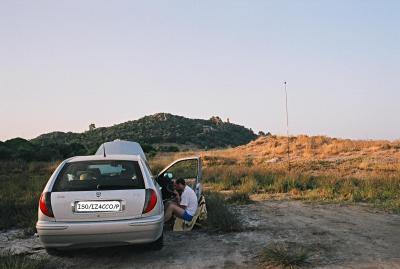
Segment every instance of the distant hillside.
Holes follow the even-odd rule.
[[[199,119],[191,119],[166,113],[159,113],[154,115],[149,116],[108,127],[93,128],[90,130],[82,133],[62,132],[54,132],[41,135],[38,137],[29,141],[19,138],[0,143],[0,159],[8,159],[10,155],[15,154],[15,149],[20,148],[23,152],[25,157],[12,157],[12,159],[38,159],[31,156],[40,154],[40,159],[46,159],[46,155],[56,156],[55,150],[59,152],[58,158],[64,158],[72,155],[81,154],[90,154],[94,152],[102,142],[118,139],[136,141],[143,145],[145,151],[149,152],[164,151],[179,151],[183,149],[203,149],[233,147],[246,144],[257,137],[252,130],[245,127],[227,122],[223,122],[219,117],[213,117],[209,120]],[[41,153],[33,153],[34,150],[46,151]]]
[[[71,133],[55,132],[42,135],[32,140],[32,142],[44,145],[54,143],[66,144],[79,143],[90,149],[97,148],[102,142],[109,141],[116,139],[122,139],[136,141],[145,145],[151,145],[167,143],[171,143],[185,145],[189,145],[200,148],[211,148],[244,145],[257,137],[250,129],[235,124],[224,122],[218,117],[214,117],[208,120],[198,119],[192,119],[165,113],[159,113],[154,115],[144,117],[137,120],[127,122],[108,127],[103,127],[81,133]]]
[[[315,136],[299,135],[290,137],[290,154],[291,172],[295,174],[318,176],[325,176],[329,178],[387,179],[394,178],[400,179],[400,140],[395,141],[375,140],[357,140],[334,138],[323,136]],[[218,180],[224,181],[221,174],[226,174],[227,182],[234,180],[239,183],[252,174],[257,181],[263,181],[262,173],[271,173],[286,174],[288,167],[287,145],[288,141],[284,136],[267,135],[261,136],[247,144],[233,148],[219,149],[204,151],[199,150],[195,151],[159,154],[151,160],[151,165],[157,172],[174,159],[190,156],[194,154],[201,156],[203,161],[204,176]],[[271,179],[267,175],[264,182]]]
[[[314,175],[334,175],[342,177],[370,178],[373,177],[384,177],[388,178],[400,175],[400,140],[396,141],[374,140],[356,140],[332,138],[324,136],[315,136],[299,135],[290,137],[290,156],[292,171],[307,173]],[[216,150],[200,153],[204,158],[204,166],[223,164],[233,164],[264,166],[271,170],[287,169],[287,137],[270,135],[272,136],[262,136],[246,145],[239,146],[235,148]]]

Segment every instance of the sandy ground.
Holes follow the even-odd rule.
[[[187,233],[174,233],[168,230],[165,234],[165,245],[162,251],[155,252],[149,251],[140,246],[132,247],[120,247],[84,250],[77,250],[67,253],[60,257],[53,256],[49,257],[40,244],[38,238],[20,238],[18,230],[0,234],[0,252],[9,251],[16,254],[49,258],[48,268],[159,268],[260,268],[258,256],[263,248],[269,244],[279,242],[294,243],[302,245],[311,250],[312,255],[306,268],[400,268],[400,215],[390,214],[365,206],[326,204],[314,204],[297,201],[258,201],[253,204],[237,207],[248,228],[245,232],[228,234],[210,234],[201,230],[197,230]]]

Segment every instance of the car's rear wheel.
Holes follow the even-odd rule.
[[[151,250],[161,250],[163,248],[164,244],[164,240],[163,233],[162,234],[159,239],[158,239],[154,242],[152,242],[149,246]]]

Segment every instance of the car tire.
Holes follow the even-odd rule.
[[[162,249],[164,245],[164,241],[163,232],[162,235],[159,237],[160,238],[150,244],[150,248],[151,250],[155,250],[157,251]]]

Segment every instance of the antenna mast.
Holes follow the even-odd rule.
[[[289,173],[291,168],[290,161],[290,145],[289,128],[288,110],[288,102],[287,87],[287,83],[285,80],[284,85],[286,105],[286,123],[287,141],[287,148],[288,166],[288,171]]]

